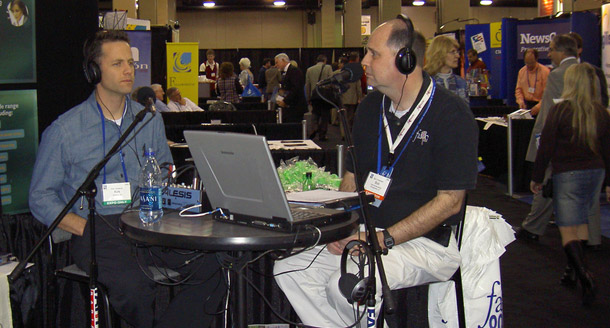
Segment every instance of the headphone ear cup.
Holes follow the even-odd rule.
[[[368,294],[368,290],[367,286],[368,286],[369,277],[359,280],[352,290],[351,295],[352,300],[358,303],[362,303],[365,301]]]
[[[90,84],[94,85],[98,84],[101,80],[101,72],[98,64],[94,61],[89,61],[83,65],[83,69],[86,79]]]
[[[340,292],[346,299],[352,305],[354,301],[353,294],[357,285],[359,285],[361,281],[355,274],[345,273],[341,275],[338,283]]]
[[[406,75],[412,73],[416,66],[416,59],[415,55],[411,49],[407,47],[404,47],[397,52],[395,59],[395,64],[397,68],[401,73]]]

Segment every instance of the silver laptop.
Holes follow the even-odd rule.
[[[209,199],[212,209],[222,209],[224,216],[218,212],[214,214],[215,219],[257,227],[285,231],[293,231],[305,228],[309,225],[318,226],[334,223],[349,219],[349,212],[325,208],[318,208],[299,205],[289,205],[278,175],[265,137],[253,135],[211,131],[184,131],[184,135]]]

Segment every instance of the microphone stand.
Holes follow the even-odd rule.
[[[395,309],[395,303],[391,294],[381,256],[383,252],[376,237],[376,230],[373,220],[369,216],[365,190],[361,187],[358,162],[354,152],[354,145],[352,140],[350,131],[348,129],[346,113],[344,108],[339,108],[339,106],[323,96],[319,89],[319,85],[316,85],[315,92],[325,101],[338,110],[344,134],[348,152],[351,156],[353,162],[353,166],[356,189],[359,198],[361,213],[365,226],[365,232],[368,244],[374,254],[374,258],[370,259],[370,265],[373,266],[377,265],[380,277],[385,313],[389,315],[394,313]],[[376,298],[375,300],[376,288],[375,270],[371,270],[373,276],[369,277],[369,281],[367,285],[368,290],[367,309],[367,315],[368,327],[375,327],[376,323],[375,310]],[[339,85],[333,83],[331,86],[337,94],[340,94]]]
[[[97,272],[98,274],[95,248],[95,197],[97,190],[95,180],[99,175],[99,173],[110,159],[119,149],[125,140],[134,129],[138,123],[142,121],[146,113],[150,111],[150,105],[136,114],[134,120],[116,142],[104,158],[93,167],[84,181],[70,200],[51,224],[45,233],[42,237],[30,252],[15,268],[8,276],[9,281],[13,282],[20,277],[27,264],[33,256],[42,246],[64,217],[72,208],[79,198],[86,197],[88,201],[88,210],[89,208],[88,220],[90,228],[90,235],[91,247],[90,254],[91,258],[90,267],[90,279],[89,283],[90,287],[91,327],[99,327],[98,317],[97,292]]]

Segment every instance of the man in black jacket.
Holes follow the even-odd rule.
[[[296,67],[290,64],[290,60],[287,54],[281,53],[275,56],[275,62],[276,66],[282,75],[281,82],[281,88],[285,92],[282,100],[277,101],[278,105],[283,108],[283,122],[301,122],[303,115],[307,110],[307,105],[304,92],[304,80],[302,72]]]

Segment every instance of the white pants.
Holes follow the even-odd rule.
[[[348,303],[339,290],[338,283],[341,274],[340,265],[341,256],[331,254],[324,246],[318,246],[313,249],[280,261],[276,261],[274,268],[275,279],[304,324],[319,327],[345,327],[354,323],[360,312],[355,313],[355,306]],[[422,237],[394,246],[382,259],[390,289],[397,289],[419,285],[431,282],[448,280],[457,269],[460,263],[460,256],[455,240],[452,235],[449,246],[445,247],[426,238]],[[376,314],[378,315],[381,304],[381,285],[378,272],[376,274]],[[358,267],[348,258],[346,272],[357,273]],[[366,314],[359,327],[366,327]],[[293,270],[299,270],[290,273],[280,274]],[[368,275],[367,268],[364,275]]]

